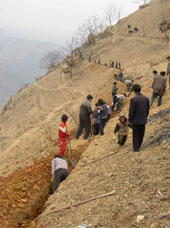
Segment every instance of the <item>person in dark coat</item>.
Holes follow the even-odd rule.
[[[123,81],[123,74],[121,70],[118,74],[118,81],[122,81],[121,82]]]
[[[98,114],[100,117],[100,122],[99,126],[100,134],[103,135],[104,135],[104,128],[108,119],[108,109],[106,105],[106,103],[105,105],[103,99],[100,98],[98,101],[99,106],[98,109]]]
[[[128,120],[131,125],[132,123],[133,135],[133,148],[134,152],[138,152],[139,151],[142,144],[145,131],[145,124],[147,123],[147,119],[149,112],[149,106],[150,108],[149,102],[149,98],[145,96],[140,93],[141,89],[141,86],[137,84],[136,83],[133,87],[133,90],[135,95],[130,101],[129,113],[129,117]]]
[[[76,139],[78,139],[82,133],[84,128],[85,128],[85,134],[83,138],[84,139],[88,139],[89,133],[90,133],[91,125],[90,115],[92,114],[91,102],[93,98],[91,95],[88,95],[86,100],[83,101],[80,107],[79,122],[79,126],[75,136]]]
[[[114,73],[114,80],[117,80],[118,78],[118,74],[116,73]]]
[[[156,97],[159,97],[158,100],[157,106],[161,106],[162,102],[162,97],[164,94],[166,89],[167,79],[165,77],[165,72],[164,71],[160,72],[160,75],[158,75],[154,76],[154,80],[152,85],[153,93],[151,99],[150,105],[152,105]]]
[[[119,61],[119,69],[121,69],[121,63]]]

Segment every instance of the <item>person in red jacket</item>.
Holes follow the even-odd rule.
[[[63,116],[62,114],[61,121],[61,122],[59,126],[58,132],[59,140],[60,148],[59,155],[63,157],[66,149],[66,146],[67,136],[69,136],[69,132],[68,134],[66,123],[68,119],[68,116],[64,114]]]

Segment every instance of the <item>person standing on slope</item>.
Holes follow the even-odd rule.
[[[161,106],[162,100],[162,96],[164,95],[166,88],[167,79],[165,77],[165,72],[163,71],[159,73],[161,74],[159,75],[154,76],[154,80],[152,86],[153,92],[153,96],[152,94],[150,105],[152,105],[155,99],[155,98],[159,96],[157,106]]]
[[[106,103],[105,105],[103,99],[100,98],[98,101],[99,106],[98,108],[98,112],[97,110],[99,117],[100,115],[100,123],[99,125],[100,135],[104,135],[104,128],[108,119],[108,109],[106,105]]]
[[[93,98],[91,95],[88,95],[86,100],[84,100],[80,106],[79,120],[79,124],[78,129],[75,136],[76,139],[80,139],[79,138],[82,133],[84,128],[85,128],[85,134],[83,138],[84,139],[88,139],[89,133],[90,133],[91,125],[91,121],[90,116],[92,113],[91,102]]]
[[[117,93],[118,88],[117,87],[117,82],[113,82],[112,91],[112,97],[116,95]]]
[[[125,143],[127,139],[128,134],[128,130],[129,124],[126,117],[123,115],[121,115],[119,119],[119,121],[116,125],[114,131],[115,135],[118,131],[118,143],[119,147],[122,147]]]
[[[130,100],[129,115],[129,116],[128,120],[131,125],[132,123],[133,137],[133,150],[134,152],[138,152],[139,151],[142,144],[145,131],[145,124],[147,123],[147,119],[149,112],[149,106],[150,108],[149,102],[149,98],[141,94],[141,86],[137,84],[136,83],[133,87],[132,91],[134,91],[135,96]]]
[[[68,116],[64,114],[63,116],[62,114],[61,121],[61,122],[59,126],[58,132],[59,140],[60,148],[59,155],[63,157],[66,149],[66,144],[67,138],[69,135],[68,130],[67,132],[67,127],[66,123],[68,119]]]

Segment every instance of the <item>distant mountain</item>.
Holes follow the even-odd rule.
[[[0,33],[0,45],[1,43],[0,50],[0,106],[6,102],[10,96],[15,94],[20,88],[25,86],[25,84],[29,84],[33,82],[35,78],[45,74],[46,72],[45,70],[40,68],[40,64],[39,63],[41,58],[47,53],[52,50],[54,50],[60,46],[54,43],[46,42],[41,42],[32,40],[20,39],[6,36]]]

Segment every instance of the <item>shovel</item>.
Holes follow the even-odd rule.
[[[72,156],[72,152],[70,139],[68,136],[69,149],[71,157],[70,162],[73,167],[77,166],[76,165],[76,161],[74,157]]]

